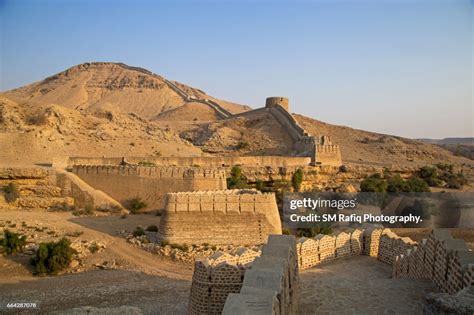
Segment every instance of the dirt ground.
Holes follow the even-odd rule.
[[[339,260],[304,271],[300,274],[301,280],[301,295],[300,314],[418,314],[422,313],[423,298],[427,293],[435,291],[435,287],[427,280],[391,279],[391,267],[371,257],[363,256],[356,256]]]
[[[115,236],[115,231],[125,229],[132,230],[138,225],[145,226],[159,222],[159,217],[148,215],[139,215],[129,216],[125,219],[114,217],[76,218],[69,213],[56,213],[37,211],[0,211],[0,220],[7,220],[11,222],[33,221],[51,225],[64,234],[74,231],[82,231],[81,239],[99,239],[107,244],[106,249],[85,259],[84,264],[89,267],[83,272],[52,277],[32,277],[27,257],[19,255],[8,257],[0,256],[0,313],[7,313],[6,303],[37,303],[37,308],[32,312],[47,314],[56,311],[62,311],[83,306],[114,307],[125,305],[138,307],[144,314],[181,314],[186,313],[192,274],[192,266],[172,261],[166,258],[146,252],[128,243],[122,238]],[[90,266],[113,260],[117,270],[101,270]]]

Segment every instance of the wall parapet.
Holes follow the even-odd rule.
[[[78,174],[116,175],[133,176],[143,177],[164,178],[226,178],[226,173],[224,168],[211,168],[189,167],[154,166],[131,166],[109,165],[73,165],[71,169],[72,172]]]
[[[252,189],[245,190],[223,190],[167,193],[166,205],[160,221],[159,231],[161,238],[173,243],[196,244],[200,243],[245,245],[265,243],[268,235],[273,234],[281,234],[281,223],[274,193],[265,193]],[[194,224],[198,218],[203,224]]]
[[[448,230],[440,229],[434,229],[427,239],[423,239],[421,243],[398,254],[394,260],[392,273],[393,277],[402,277],[414,279],[429,279],[438,287],[440,291],[453,295],[466,288],[474,286],[474,252],[468,248],[464,240],[457,239],[453,239]]]

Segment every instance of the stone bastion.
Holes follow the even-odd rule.
[[[166,197],[166,206],[161,218],[159,230],[161,239],[171,243],[184,244],[205,244],[222,245],[226,244],[239,245],[252,245],[265,243],[269,234],[281,234],[281,223],[274,193],[261,193],[260,191],[248,189],[249,190],[226,190],[168,193]]]

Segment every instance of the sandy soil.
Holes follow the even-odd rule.
[[[423,298],[427,293],[435,291],[435,287],[428,280],[394,279],[390,278],[391,274],[391,267],[371,257],[363,256],[357,256],[339,260],[304,271],[300,274],[302,297],[300,307],[300,314],[418,314],[422,313]]]
[[[81,273],[60,275],[55,277],[32,277],[28,264],[28,257],[17,255],[7,258],[0,255],[0,313],[4,312],[7,302],[30,302],[37,303],[37,311],[47,313],[84,306],[113,307],[124,305],[136,306],[146,314],[178,314],[185,313],[189,293],[192,274],[192,266],[172,261],[163,257],[149,253],[130,244],[118,236],[114,236],[116,231],[124,229],[132,230],[138,225],[145,226],[159,222],[159,218],[151,215],[128,216],[125,220],[118,217],[75,218],[69,213],[47,213],[40,211],[1,211],[0,220],[7,220],[11,222],[34,221],[54,226],[64,234],[75,231],[82,231],[81,239],[99,239],[108,245],[104,251],[87,257],[84,262],[88,267],[108,261],[114,261],[117,270],[100,270],[95,268]]]

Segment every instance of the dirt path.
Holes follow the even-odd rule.
[[[147,252],[132,245],[122,238],[115,236],[117,230],[125,229],[132,230],[138,225],[145,226],[156,217],[148,215],[130,216],[125,219],[119,217],[77,218],[68,213],[56,213],[36,211],[0,211],[0,219],[18,223],[25,221],[52,226],[63,234],[76,231],[82,231],[81,239],[96,239],[107,243],[106,250],[87,257],[83,262],[87,267],[113,260],[117,270],[94,270],[52,277],[33,277],[28,266],[28,257],[19,255],[12,257],[0,257],[0,313],[14,312],[6,308],[7,303],[23,302],[37,303],[37,308],[29,311],[36,313],[50,313],[54,311],[62,311],[83,306],[114,307],[125,305],[138,307],[144,314],[185,314],[186,310],[192,275],[192,266],[172,261],[164,257]]]
[[[437,290],[429,280],[391,279],[391,267],[371,257],[363,256],[356,256],[339,260],[304,271],[300,274],[302,297],[300,307],[300,314],[421,314],[425,294]]]

